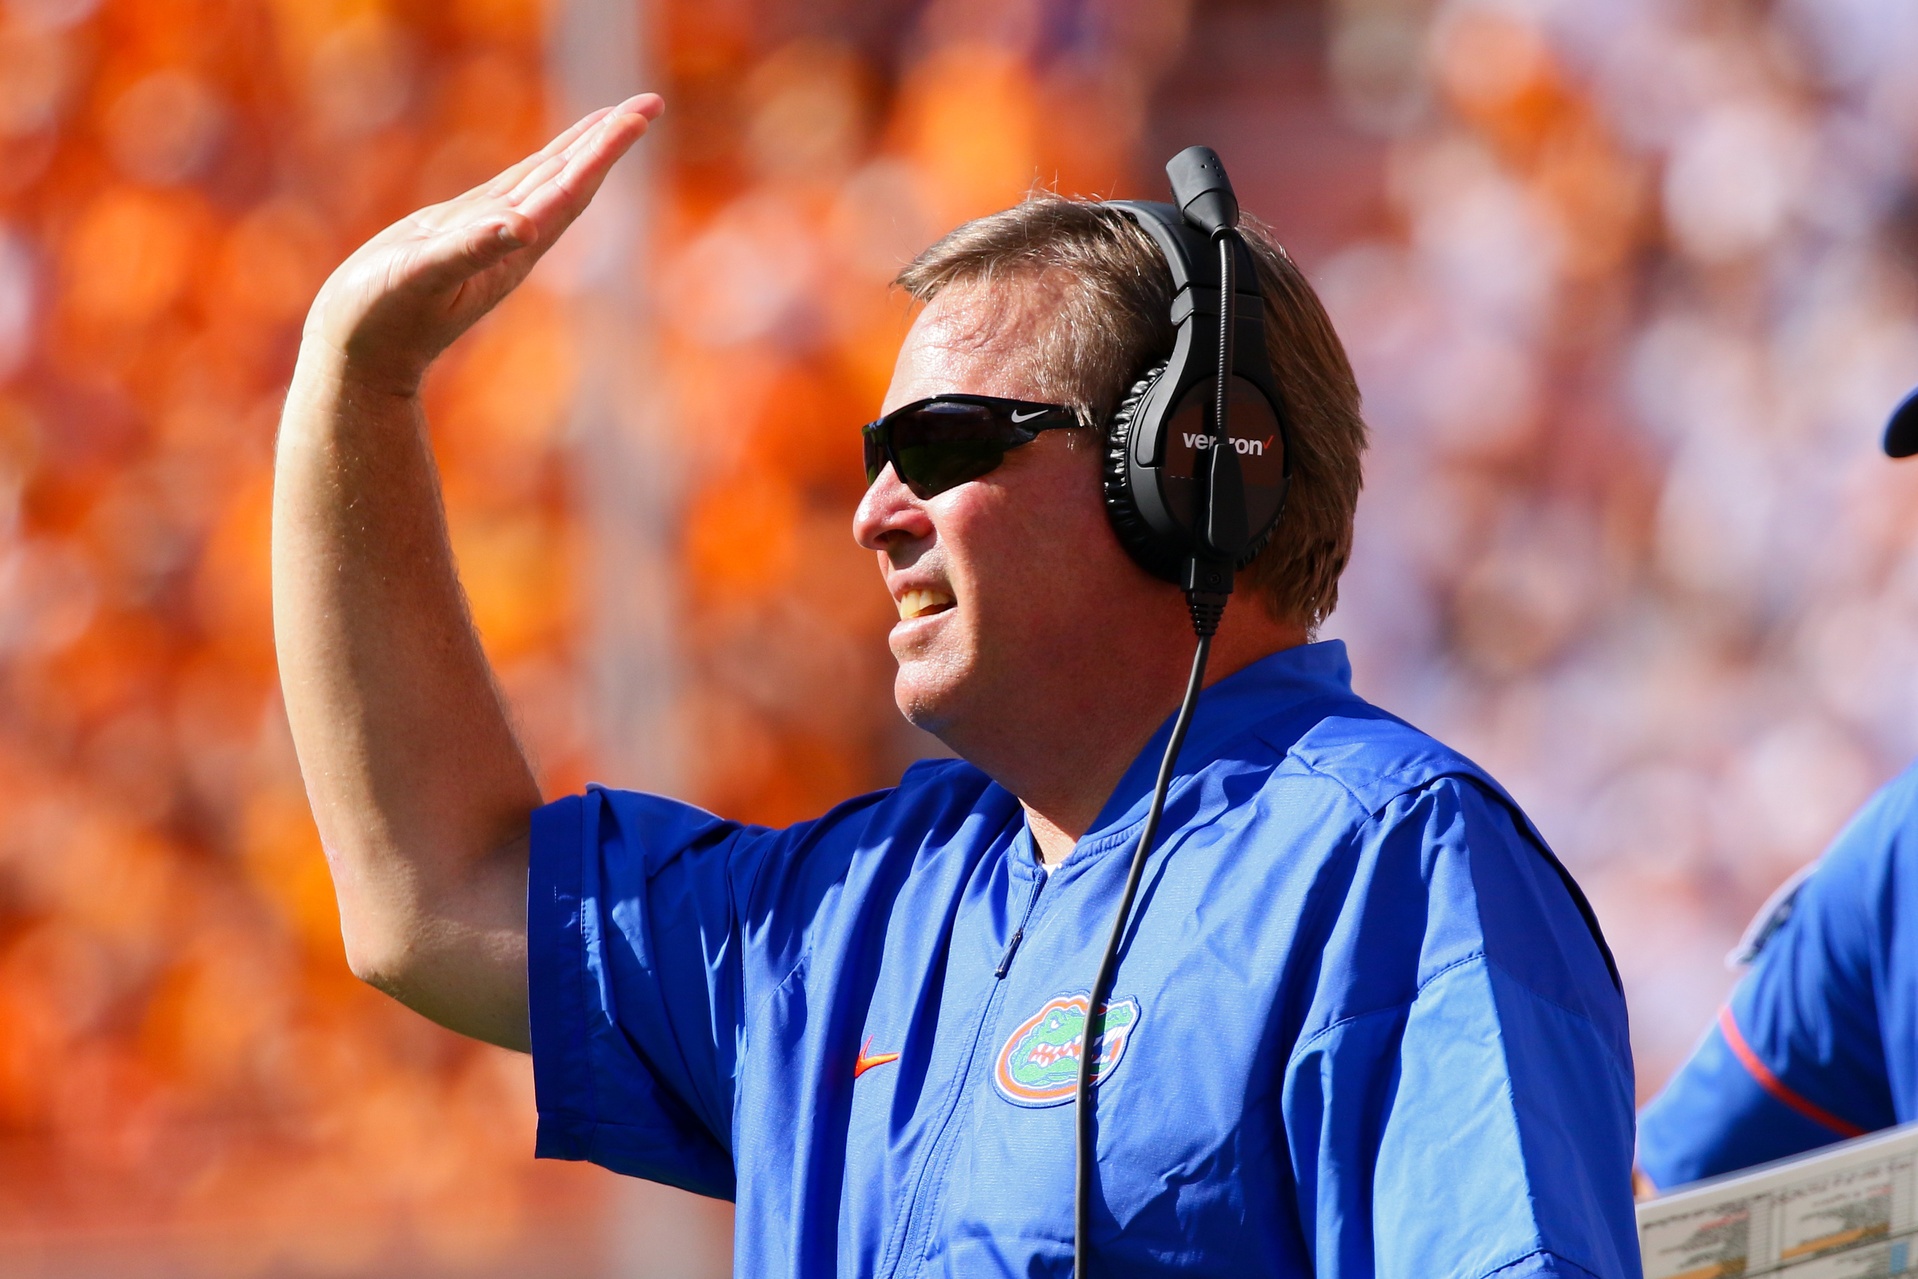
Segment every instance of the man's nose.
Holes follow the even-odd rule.
[[[888,464],[865,492],[855,512],[853,530],[856,541],[867,550],[887,551],[903,543],[931,537],[933,524],[923,505],[898,478],[892,466]]]

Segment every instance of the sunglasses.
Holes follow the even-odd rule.
[[[1040,431],[1084,425],[1069,407],[982,395],[950,394],[919,400],[901,407],[862,428],[865,470],[869,487],[889,463],[910,492],[922,500],[989,473],[1000,465],[1009,450],[1033,441]]]

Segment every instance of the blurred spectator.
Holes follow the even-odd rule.
[[[873,415],[905,317],[878,285],[943,228],[1043,181],[1072,192],[1156,192],[1158,159],[1194,139],[1218,145],[1253,210],[1278,227],[1334,308],[1380,437],[1340,614],[1364,691],[1467,750],[1510,785],[1591,892],[1628,979],[1643,1094],[1666,1078],[1729,988],[1720,960],[1769,888],[1813,855],[1872,788],[1918,751],[1918,476],[1874,459],[1870,426],[1918,364],[1918,16],[1901,0],[1575,4],[1568,0],[1115,0],[805,6],[745,0],[650,5],[643,38],[673,102],[636,257],[656,322],[647,395],[677,441],[649,451],[673,498],[653,607],[679,618],[670,718],[688,727],[687,789],[733,816],[788,822],[929,748],[883,708],[885,602],[845,529],[860,477],[853,426]],[[223,1269],[368,1271],[399,1250],[473,1270],[538,1226],[597,1215],[603,1181],[530,1165],[524,1066],[451,1044],[354,989],[341,964],[324,875],[274,701],[265,589],[266,463],[277,399],[309,295],[340,253],[398,214],[493,170],[544,135],[558,0],[311,6],[160,0],[4,0],[0,30],[0,812],[0,1243],[160,1226],[227,1240]],[[584,611],[587,535],[574,397],[601,372],[560,260],[453,360],[432,405],[466,585],[551,790],[575,787],[620,744],[594,724],[602,619]],[[424,1164],[399,1115],[447,1133]]]
[[[1869,802],[1819,860],[1785,881],[1751,923],[1732,962],[1751,966],[1693,1053],[1642,1114],[1639,1130],[1639,1178],[1642,1190],[1665,1189],[1786,1157],[1918,1118],[1918,1033],[1908,1013],[1918,1000],[1918,915],[1913,915],[1914,831],[1918,829],[1918,768],[1909,768]],[[1918,391],[1893,411],[1883,445],[1893,458],[1918,453]]]
[[[346,245],[395,213],[533,145],[543,130],[541,13],[510,2],[420,13],[80,0],[15,0],[0,7],[0,798],[0,1246],[9,1273],[176,1273],[186,1262],[236,1273],[507,1267],[528,1240],[596,1224],[589,1181],[528,1167],[530,1084],[521,1064],[418,1032],[345,976],[323,860],[311,827],[275,695],[265,561],[270,448],[278,403],[307,302]],[[481,350],[437,385],[469,584],[510,682],[536,703],[526,722],[549,770],[570,785],[582,777],[585,744],[566,706],[578,639],[570,615],[568,507],[556,477],[567,388],[565,312],[533,296],[500,319]]]
[[[1910,226],[1918,103],[1904,69],[1918,41],[1918,18],[1895,2],[1714,6],[1659,0],[1616,6],[1452,0],[1427,10],[1383,0],[1348,0],[1329,9],[1334,86],[1353,121],[1385,142],[1384,232],[1339,244],[1313,267],[1352,350],[1380,437],[1345,606],[1329,628],[1351,639],[1362,687],[1477,757],[1512,786],[1591,892],[1627,976],[1642,1095],[1659,1087],[1729,988],[1719,960],[1769,889],[1812,856],[1874,787],[1918,750],[1911,586],[1913,475],[1874,458],[1873,427],[1918,362],[1918,294]]]

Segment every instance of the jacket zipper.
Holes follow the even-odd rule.
[[[1010,939],[1006,950],[995,972],[995,979],[1002,980],[1006,977],[1023,936],[1023,925],[1015,929]]]
[[[1003,979],[1007,974],[1049,876],[1042,874],[1035,880],[1020,920],[994,974],[995,980],[965,1058],[961,1073],[937,1132],[924,1160],[899,1225],[900,1244],[892,1265],[886,1270],[889,1277],[898,1275],[910,1255],[924,1247],[918,1227],[922,1203],[935,1170],[942,1166],[955,1116],[969,1096],[971,1079],[976,1072],[980,1043],[995,1014],[1004,990]]]

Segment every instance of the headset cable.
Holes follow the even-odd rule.
[[[1199,526],[1201,542],[1232,553],[1209,562],[1196,556],[1186,565],[1185,594],[1197,640],[1187,686],[1162,758],[1147,815],[1135,848],[1113,926],[1088,996],[1075,1095],[1074,1279],[1091,1279],[1089,1260],[1090,1217],[1096,1149],[1092,1095],[1104,1027],[1103,1003],[1111,988],[1132,909],[1162,817],[1174,770],[1202,691],[1211,645],[1232,588],[1235,561],[1243,546],[1218,548],[1215,533],[1234,528],[1244,540],[1244,500],[1233,447],[1226,429],[1235,327],[1237,230],[1228,225],[1215,229],[1212,238],[1220,247],[1220,325],[1214,407],[1214,436],[1208,455]],[[1223,496],[1231,508],[1220,517],[1217,505]]]

